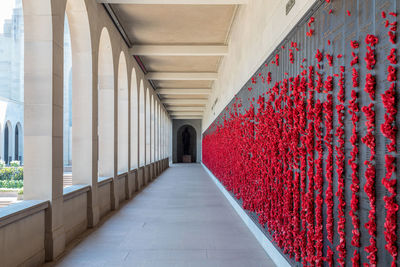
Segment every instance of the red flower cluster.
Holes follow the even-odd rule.
[[[352,127],[352,135],[350,139],[350,142],[352,145],[351,157],[348,161],[348,163],[351,167],[352,173],[351,175],[352,179],[352,183],[350,187],[352,192],[351,205],[351,209],[349,213],[351,217],[353,227],[351,244],[356,248],[360,248],[360,232],[359,228],[360,222],[358,215],[359,205],[359,197],[358,195],[360,187],[360,181],[358,177],[358,170],[357,157],[359,152],[358,145],[357,124],[359,120],[358,114],[359,108],[357,101],[357,94],[355,90],[352,90],[351,95],[352,98],[349,102],[349,114],[351,115]],[[360,256],[359,251],[355,248],[352,260],[353,266],[359,266],[359,260]]]
[[[289,60],[291,64],[294,64],[294,59],[293,50],[291,49],[289,49]]]
[[[353,41],[351,41],[351,46],[354,50],[355,49],[359,48],[359,43],[355,40]]]
[[[389,22],[387,19],[387,24],[385,26],[387,25],[388,28],[389,25],[392,26],[388,32],[389,40],[392,44],[396,44],[396,35],[397,27],[397,23],[396,21],[392,23],[391,22],[388,26],[388,23]]]
[[[340,267],[345,265],[349,253],[346,247],[346,228],[345,163],[351,170],[351,183],[347,186],[351,191],[348,227],[354,252],[351,259],[353,266],[361,266],[360,250],[365,249],[369,266],[377,266],[377,231],[376,220],[376,191],[375,187],[376,127],[387,140],[385,160],[386,173],[381,182],[388,192],[384,198],[386,214],[384,226],[385,248],[393,258],[392,267],[397,263],[397,201],[395,165],[397,104],[396,99],[396,48],[391,49],[386,59],[390,62],[387,79],[392,85],[381,96],[385,111],[383,124],[375,126],[375,86],[379,77],[370,73],[360,72],[365,80],[364,90],[359,89],[358,55],[356,50],[361,45],[356,41],[351,41],[352,52],[351,71],[348,75],[344,65],[336,72],[326,73],[318,70],[324,62],[333,67],[333,56],[317,50],[315,55],[316,63],[313,67],[303,58],[300,74],[292,77],[288,69],[277,74],[285,78],[279,81],[273,81],[271,71],[264,77],[261,72],[250,79],[254,85],[259,78],[269,85],[265,92],[256,98],[249,99],[249,108],[244,110],[238,97],[222,118],[224,122],[212,124],[203,139],[203,161],[227,189],[242,201],[243,208],[257,214],[260,225],[266,228],[275,243],[285,254],[306,266],[333,266],[335,260]],[[365,180],[364,189],[369,206],[368,221],[364,226],[368,231],[369,244],[361,248],[360,233],[360,178]],[[365,41],[367,52],[365,59],[367,69],[373,69],[376,64],[375,47],[379,41],[375,35],[367,35]],[[284,59],[294,65],[293,51],[299,45],[291,41],[289,53],[282,54],[282,59],[276,54],[273,63],[279,66],[279,61]],[[351,136],[345,136],[345,114],[351,115]],[[370,157],[364,162],[360,162],[360,145],[368,150]],[[360,110],[358,97],[369,94],[369,103]],[[366,134],[360,137],[359,119],[365,115]],[[346,93],[345,74],[352,78],[353,91]],[[346,142],[352,146],[347,159],[345,152]],[[337,175],[337,191],[334,193],[334,169]],[[339,238],[333,249],[335,228]],[[333,116],[337,118],[338,125],[334,128]],[[338,210],[334,210],[334,197],[336,201]],[[365,173],[359,173],[362,168],[365,164]],[[315,20],[310,17],[309,27]]]
[[[388,81],[393,82],[397,80],[396,71],[396,69],[392,66],[389,65],[387,71],[388,69],[388,74],[387,79]]]
[[[318,48],[315,56],[315,58],[316,58],[318,63],[320,63],[322,61],[323,57],[323,56],[319,49]]]
[[[326,58],[328,61],[329,66],[333,66],[333,56],[329,54],[326,54]]]
[[[374,104],[372,103],[368,106],[362,107],[362,110],[365,115],[367,119],[366,124],[367,130],[367,134],[361,139],[364,144],[370,149],[370,159],[365,161],[364,163],[367,167],[364,175],[366,179],[366,183],[364,187],[364,190],[368,197],[370,209],[368,215],[369,221],[365,224],[365,228],[367,229],[370,236],[370,245],[365,248],[365,250],[368,254],[367,258],[370,265],[375,266],[377,262],[376,253],[377,255],[376,238],[376,206],[375,185],[374,187],[375,179],[375,168],[374,164],[375,156],[375,138],[374,134],[375,128],[375,119]]]
[[[358,64],[359,58],[360,57],[356,56],[355,52],[352,52],[353,59],[352,60],[350,63],[351,67],[352,66],[356,64]]]
[[[335,135],[338,139],[338,144],[335,148],[337,152],[336,159],[336,164],[337,168],[336,170],[338,178],[338,190],[336,193],[339,202],[338,205],[338,223],[337,229],[339,236],[339,243],[336,249],[339,253],[337,261],[341,267],[345,265],[346,250],[345,221],[345,206],[346,204],[344,196],[344,187],[345,189],[344,180],[345,146],[344,129],[344,115],[345,117],[344,109],[345,111],[344,102],[344,91],[340,94],[341,88],[337,97],[337,98],[340,103],[336,108],[338,119],[339,126],[337,127]],[[339,89],[343,86],[341,81],[339,81]],[[341,74],[343,74],[344,68],[341,69]]]
[[[353,87],[358,87],[359,85],[359,74],[357,70],[355,70],[357,69],[353,67],[352,70],[352,75]]]
[[[375,78],[372,74],[368,73],[366,76],[366,81],[364,89],[365,92],[369,94],[371,100],[374,100],[375,98],[375,88],[376,82]]]
[[[387,57],[388,61],[392,64],[397,64],[396,52],[397,52],[395,48],[392,48],[390,53]]]
[[[369,46],[367,46],[367,50],[366,55],[364,59],[367,65],[368,66],[366,66],[368,70],[372,70],[374,67],[376,63],[375,54],[375,50],[373,49]]]
[[[385,162],[386,174],[382,181],[382,183],[390,195],[382,197],[385,203],[386,213],[385,221],[384,225],[385,229],[384,234],[386,242],[385,247],[392,257],[392,267],[396,266],[396,262],[398,253],[398,249],[396,244],[397,240],[397,217],[398,205],[396,201],[397,194],[396,190],[397,182],[396,178],[392,179],[396,168],[395,162],[395,158],[392,154],[397,152],[396,147],[396,132],[397,134],[396,119],[397,112],[396,103],[396,97],[395,82],[397,81],[396,70],[393,66],[389,65],[388,68],[388,73],[387,80],[392,83],[389,89],[385,91],[385,93],[381,95],[383,105],[385,109],[384,122],[380,127],[382,134],[391,142],[386,145],[388,152],[385,156]],[[392,47],[390,54],[387,58],[390,64],[397,64],[396,53],[396,49]]]

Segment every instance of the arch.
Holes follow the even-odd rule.
[[[146,110],[146,123],[145,121],[146,127],[145,126],[146,130],[145,136],[146,138],[146,165],[150,163],[151,161],[151,153],[150,155],[151,147],[151,106],[151,102],[149,90],[147,87],[146,92],[146,100],[145,104]]]
[[[131,129],[130,134],[131,152],[130,150],[131,156],[131,160],[130,165],[131,163],[130,169],[134,169],[138,167],[138,145],[139,141],[138,139],[139,135],[138,130],[139,125],[138,124],[138,93],[137,82],[136,71],[133,67],[131,75],[131,93],[130,97],[131,99],[130,110],[131,114],[130,121]]]
[[[164,115],[165,134],[164,139],[164,156],[166,159],[167,155],[167,144],[168,134],[167,136],[168,131],[167,116],[166,112]]]
[[[70,96],[72,100],[71,106],[72,110],[71,114],[72,122],[70,126],[71,137],[72,163],[72,180],[73,184],[85,183],[86,184],[92,184],[92,180],[93,172],[92,168],[93,164],[93,157],[92,153],[93,147],[93,127],[92,123],[93,119],[93,64],[92,41],[88,11],[84,0],[67,0],[65,12],[68,19],[71,41],[72,69],[72,92]],[[104,56],[102,53],[99,63],[104,63]],[[101,40],[100,45],[103,45]]]
[[[67,14],[64,18],[64,38],[63,42],[64,46],[63,53],[63,69],[64,73],[63,80],[63,160],[64,172],[71,172],[72,158],[72,76],[73,78],[72,69],[72,56],[71,37],[68,17]]]
[[[162,108],[161,104],[159,104],[158,117],[158,129],[159,133],[158,140],[158,157],[160,161],[161,159],[161,153],[162,149],[161,148],[162,144],[161,140],[162,136],[162,118],[161,111],[162,113]]]
[[[17,122],[16,126],[15,127],[15,134],[14,143],[15,141],[14,148],[14,159],[20,161],[21,165],[23,161],[23,132],[22,127],[20,122]]]
[[[118,72],[118,173],[122,173],[128,171],[129,142],[129,120],[128,85],[128,78],[126,61],[124,52],[121,52],[119,57]]]
[[[98,175],[101,177],[112,177],[114,174],[114,82],[113,59],[111,43],[107,28],[103,28],[100,38],[98,68],[98,130],[99,146]]]
[[[4,141],[3,145],[4,149],[4,160],[6,164],[10,164],[9,163],[12,159],[12,137],[13,135],[12,130],[12,126],[10,121],[9,120],[5,123],[4,132]]]
[[[164,160],[165,157],[165,132],[166,134],[165,127],[165,114],[163,109],[162,114],[162,119],[161,123],[162,127],[162,155],[161,155]]]
[[[139,161],[140,167],[144,166],[146,162],[145,163],[146,147],[146,127],[145,119],[146,121],[145,109],[145,105],[146,101],[145,96],[145,91],[144,87],[143,80],[140,81],[139,100],[139,125],[140,123],[139,132]]]
[[[151,137],[150,135],[151,141],[150,140],[151,150],[150,155],[151,157],[150,162],[154,162],[155,160],[155,152],[154,154],[155,148],[155,102],[154,95],[151,95],[151,107],[150,111],[151,129]]]
[[[159,159],[159,143],[160,145],[159,139],[160,135],[159,126],[160,126],[159,119],[160,105],[158,101],[156,101],[156,114],[155,112],[156,118],[156,136],[155,134],[156,138],[155,154],[155,158],[157,162]]]

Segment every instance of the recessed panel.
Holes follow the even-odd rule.
[[[196,88],[211,88],[212,84],[212,81],[170,81],[164,80],[162,81],[153,81],[157,89],[158,88],[181,88],[185,89]]]
[[[147,70],[150,72],[207,72],[216,72],[219,64],[220,58],[219,56],[141,56],[140,58],[145,65]]]
[[[232,5],[142,5],[114,4],[112,7],[118,18],[133,44],[224,44],[226,41],[236,6]]]

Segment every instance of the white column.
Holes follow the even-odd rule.
[[[97,48],[92,48],[91,39],[91,33],[87,11],[84,1],[80,0],[67,0],[66,11],[70,30],[72,47],[72,120],[73,124],[72,131],[72,157],[73,161],[72,172],[72,180],[73,184],[87,184],[92,187],[88,199],[88,223],[91,228],[98,223],[99,217],[99,209],[97,203],[97,104],[97,79],[92,79],[97,76],[97,68],[92,67],[94,61],[92,55],[98,53]]]
[[[29,0],[23,0],[24,9],[25,41],[25,62],[24,119],[25,125],[24,138],[25,148],[24,185],[24,199],[29,200],[37,199],[42,200],[48,200],[52,203],[46,213],[45,237],[46,259],[51,260],[61,254],[65,246],[65,236],[63,224],[63,34],[65,1],[59,0],[38,0],[33,2]]]

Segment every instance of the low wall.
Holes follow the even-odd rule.
[[[86,230],[88,225],[87,206],[88,201],[87,197],[87,193],[90,189],[90,187],[86,185],[73,185],[64,189],[64,194],[63,217],[66,244],[68,244],[75,238]]]
[[[45,226],[46,210],[49,206],[49,201],[35,201],[31,200],[13,204],[7,207],[0,209],[0,266],[14,266],[18,265],[33,266],[37,266],[44,262],[45,258]]]
[[[128,175],[129,192],[129,196],[131,196],[135,193],[134,192],[138,191],[138,184],[137,175],[138,171],[136,169],[131,171],[130,171]]]
[[[111,211],[111,184],[113,180],[112,178],[106,178],[108,179],[103,179],[100,181],[99,179],[98,190],[98,204],[100,216],[100,218],[103,218],[107,213]]]
[[[116,184],[117,195],[120,203],[124,201],[126,198],[126,192],[125,187],[126,185],[127,173],[122,173],[124,174],[121,174],[117,177]]]

